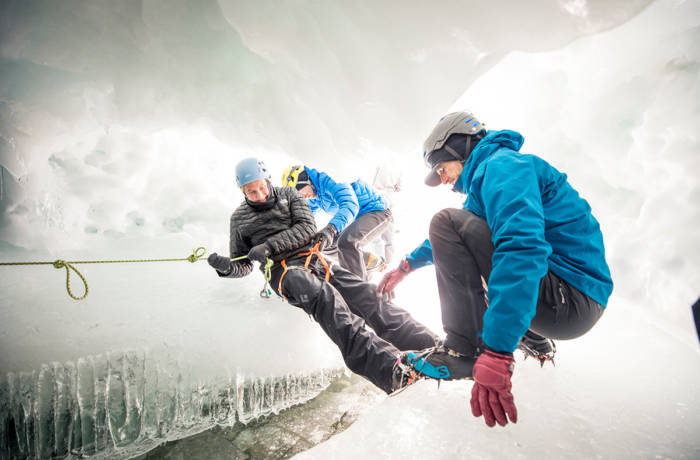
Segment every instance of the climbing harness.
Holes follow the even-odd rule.
[[[308,269],[313,255],[316,255],[321,262],[326,272],[325,275],[325,281],[329,281],[330,277],[330,269],[327,262],[320,251],[320,246],[321,242],[319,241],[308,251],[298,253],[295,255],[302,256],[306,255],[307,257],[304,264],[304,269]],[[286,259],[284,259],[279,262],[284,269],[279,281],[277,291],[281,297],[282,296],[285,301],[289,301],[282,293],[282,282],[289,268],[286,263]]]
[[[206,253],[206,248],[200,247],[193,251],[188,257],[184,258],[152,259],[113,260],[68,261],[60,259],[55,261],[41,262],[0,262],[0,266],[38,265],[53,265],[55,269],[66,268],[66,286],[69,296],[75,300],[82,300],[87,297],[89,290],[87,280],[77,269],[74,265],[79,264],[117,263],[163,262],[180,261],[188,261],[191,263],[201,260]],[[84,285],[85,291],[83,295],[79,297],[72,292],[70,280],[70,270],[74,271],[80,278]]]

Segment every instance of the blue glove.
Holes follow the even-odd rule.
[[[212,253],[207,259],[210,266],[212,267],[222,274],[227,274],[231,272],[231,260],[227,257],[220,256],[216,253]]]

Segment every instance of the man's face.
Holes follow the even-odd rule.
[[[314,191],[313,187],[311,185],[307,185],[305,186],[299,190],[299,192],[303,197],[307,199],[311,199],[316,198],[316,194]]]
[[[269,195],[269,190],[266,179],[260,179],[244,185],[242,188],[245,195],[249,201],[254,202],[265,202]]]
[[[457,180],[461,174],[463,170],[463,164],[457,160],[449,161],[442,162],[438,164],[435,170],[440,177],[442,184],[454,185]]]

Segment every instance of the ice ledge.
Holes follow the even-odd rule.
[[[272,376],[256,376],[222,370],[221,377],[203,378],[191,374],[189,367],[171,360],[157,359],[143,351],[120,351],[81,358],[74,362],[44,364],[33,372],[8,373],[0,382],[0,458],[49,458],[74,456],[130,457],[144,453],[161,443],[193,435],[217,425],[231,426],[237,422],[246,423],[312,399],[343,373],[343,369],[323,369],[307,373]]]

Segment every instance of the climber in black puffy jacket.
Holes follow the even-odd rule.
[[[209,262],[221,277],[244,277],[252,271],[252,261],[260,261],[262,270],[268,259],[272,260],[270,286],[281,296],[313,317],[339,349],[349,369],[366,378],[388,394],[412,382],[411,370],[396,362],[400,351],[426,348],[435,345],[438,340],[437,336],[408,313],[377,294],[375,287],[337,265],[327,266],[324,259],[313,251],[312,242],[318,240],[313,216],[305,199],[291,187],[277,188],[270,184],[267,170],[262,162],[254,158],[241,160],[236,169],[236,179],[246,198],[231,216],[230,257],[219,256],[215,253],[209,256]],[[240,260],[231,260],[242,256],[248,257]],[[365,322],[372,330],[365,328]],[[303,267],[308,260],[308,268]]]

